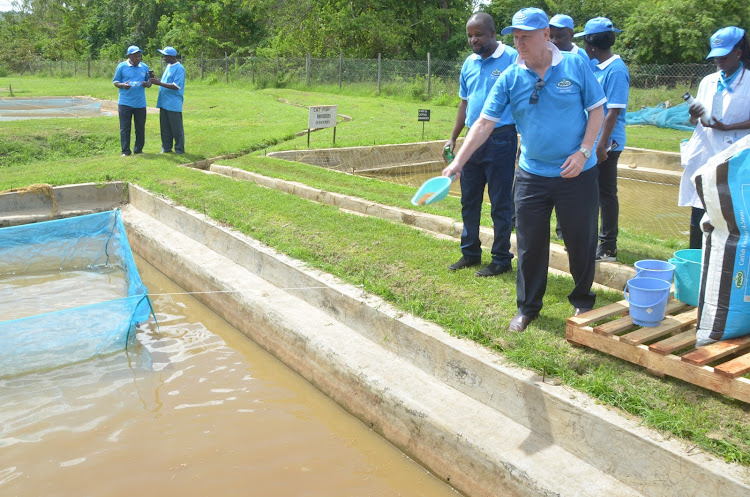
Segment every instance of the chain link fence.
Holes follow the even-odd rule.
[[[423,60],[371,59],[338,58],[286,57],[240,57],[229,56],[222,58],[208,58],[198,57],[182,58],[189,79],[213,79],[217,81],[246,81],[260,88],[273,87],[338,86],[342,88],[346,85],[372,85],[377,91],[390,93],[394,85],[405,88],[415,97],[429,99],[442,94],[456,95],[458,91],[458,79],[463,60],[438,60],[427,58]],[[643,89],[685,85],[696,88],[702,78],[716,70],[713,63],[701,64],[678,64],[666,65],[644,64],[630,64],[631,87]],[[95,78],[111,77],[119,61],[101,60],[67,61],[38,61],[25,63],[17,72],[35,74],[44,74],[54,77],[70,77],[83,76]],[[163,67],[162,59],[147,56],[143,60],[152,68]]]

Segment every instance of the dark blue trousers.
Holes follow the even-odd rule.
[[[516,236],[518,253],[517,302],[519,311],[525,315],[536,316],[541,311],[547,282],[550,248],[550,223],[552,210],[556,209],[557,218],[565,235],[565,242],[568,252],[570,270],[575,286],[567,298],[574,307],[589,308],[594,306],[595,296],[591,291],[595,270],[595,257],[599,200],[598,193],[598,167],[594,167],[573,178],[545,177],[532,174],[520,168],[516,171],[515,192],[516,218]]]
[[[120,127],[121,150],[122,154],[131,155],[131,150],[130,146],[131,142],[131,118],[135,126],[135,142],[133,152],[137,154],[142,153],[145,141],[145,128],[147,108],[135,108],[123,105],[118,105],[118,111]]]
[[[502,265],[510,265],[513,255],[510,251],[510,238],[513,211],[512,192],[517,144],[517,135],[514,127],[508,127],[506,131],[493,133],[486,141],[471,157],[465,165],[461,174],[461,194],[463,229],[461,240],[461,250],[465,258],[480,259],[482,250],[479,232],[482,206],[484,202],[484,193],[486,185],[491,205],[491,214],[494,230],[494,238],[491,250],[492,262]]]

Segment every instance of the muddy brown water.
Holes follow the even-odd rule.
[[[454,496],[458,494],[368,428],[190,296],[141,259],[136,262],[153,300],[160,326],[150,322],[137,332],[139,346],[113,355],[53,370],[0,380],[0,495],[7,496],[211,496],[234,495],[331,497],[336,496]]]

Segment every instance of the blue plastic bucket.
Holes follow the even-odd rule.
[[[642,277],[637,277],[632,279],[628,280],[624,292],[624,297],[630,305],[629,312],[633,323],[641,326],[650,327],[658,326],[665,316],[666,306],[669,296],[671,287],[671,283],[662,279]]]
[[[675,298],[680,301],[693,306],[698,306],[699,294],[702,271],[702,249],[685,249],[675,252],[674,257],[668,260],[675,266],[674,278],[675,290]]]
[[[671,283],[675,269],[675,265],[670,262],[658,260],[640,260],[635,263],[634,266],[636,270],[636,277],[643,277],[661,279]]]

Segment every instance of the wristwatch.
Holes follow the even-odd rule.
[[[582,152],[582,153],[586,159],[589,159],[590,158],[592,154],[591,150],[583,146],[579,148],[579,151]]]

